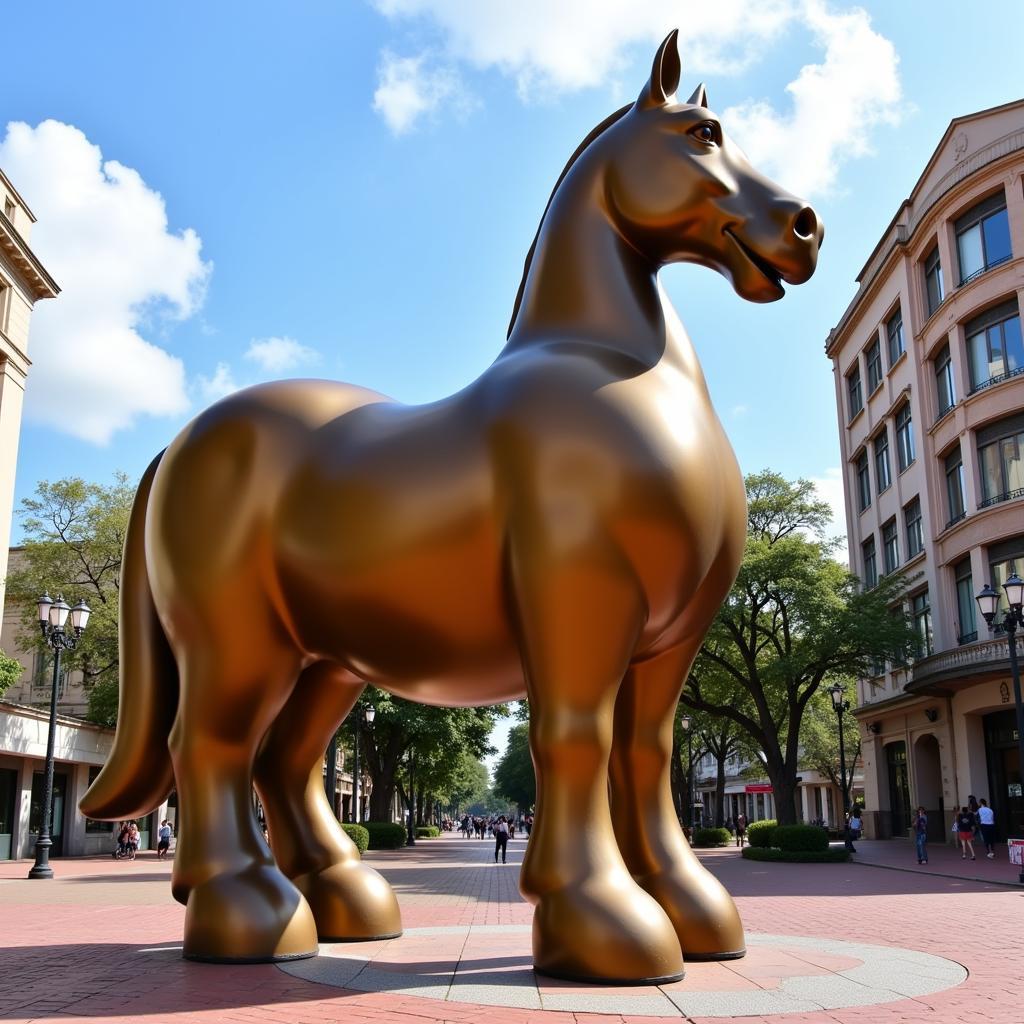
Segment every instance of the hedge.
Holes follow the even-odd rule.
[[[828,849],[829,841],[827,830],[821,827],[803,824],[781,825],[775,828],[772,837],[771,846],[784,851],[795,852],[820,852]]]
[[[419,839],[430,839],[440,837],[440,830],[437,826],[417,826],[415,830],[415,836]]]
[[[773,819],[754,821],[746,826],[746,836],[750,847],[766,848],[774,845],[774,832],[777,827],[777,821]]]
[[[407,835],[406,828],[400,824],[389,822],[375,822],[371,821],[363,824],[368,834],[369,849],[373,850],[388,849],[397,849],[405,846]]]
[[[742,857],[747,860],[762,861],[800,863],[837,863],[849,861],[849,852],[842,848],[828,848],[824,850],[809,851],[805,850],[785,850],[774,848],[755,847],[751,846],[742,849]]]
[[[342,823],[342,828],[356,846],[362,855],[368,849],[370,837],[368,831],[362,825],[351,823]]]
[[[696,847],[718,847],[728,845],[732,840],[732,835],[728,829],[722,828],[709,827],[695,829],[692,834],[692,845]]]

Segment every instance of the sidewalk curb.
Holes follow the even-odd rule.
[[[969,881],[984,884],[1001,886],[1024,891],[1024,884],[1019,882],[996,880],[974,876],[966,876],[937,871],[923,872],[918,871],[913,868],[858,860],[854,856],[847,862],[856,865],[915,874],[920,876],[948,878],[960,881]]]

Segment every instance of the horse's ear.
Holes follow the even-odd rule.
[[[659,47],[655,56],[650,79],[641,94],[638,101],[641,106],[648,107],[664,105],[674,96],[681,76],[681,65],[677,45],[678,29],[673,29]]]
[[[688,101],[689,104],[706,108],[708,107],[707,97],[704,83],[700,83]]]

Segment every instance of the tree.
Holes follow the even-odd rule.
[[[0,699],[11,686],[19,680],[23,670],[21,663],[0,651]]]
[[[809,703],[823,683],[832,679],[866,675],[879,659],[904,660],[914,651],[915,635],[907,616],[891,611],[900,605],[905,583],[896,573],[881,579],[872,589],[863,589],[858,578],[831,557],[838,541],[825,541],[824,530],[831,514],[827,504],[818,500],[809,480],[788,481],[775,472],[765,471],[747,477],[748,541],[739,574],[700,651],[690,674],[686,703],[697,710],[730,719],[746,732],[772,783],[779,822],[794,823],[801,724]],[[730,700],[721,699],[723,678],[731,683]]]
[[[494,794],[516,804],[524,812],[536,804],[536,782],[533,763],[529,747],[529,726],[525,722],[511,726],[506,749],[495,768],[494,775]]]
[[[39,483],[33,497],[23,499],[19,512],[25,540],[20,565],[12,570],[7,580],[7,601],[21,612],[22,627],[19,639],[23,648],[50,655],[38,632],[36,600],[45,589],[55,596],[61,592],[71,603],[83,597],[92,609],[89,624],[75,651],[63,654],[65,670],[81,670],[89,700],[89,718],[99,724],[113,725],[117,716],[118,634],[118,599],[122,549],[135,490],[127,475],[117,472],[111,485],[91,484],[78,477]]]
[[[841,791],[843,775],[840,767],[839,746],[839,722],[830,694],[825,690],[819,690],[809,702],[801,728],[802,764],[827,778]],[[844,741],[846,760],[846,782],[849,789],[861,752],[861,742],[859,730],[855,726],[844,728]],[[843,795],[848,803],[853,803],[848,792]],[[848,693],[854,691],[854,687],[850,685],[845,688]]]

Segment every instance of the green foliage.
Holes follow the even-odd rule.
[[[367,821],[363,826],[368,836],[368,848],[372,850],[397,849],[405,846],[407,835],[406,828],[401,824],[379,821]]]
[[[799,863],[841,863],[849,860],[849,852],[841,847],[815,851],[788,851],[775,848],[755,847],[743,847],[742,856],[746,860]]]
[[[22,499],[20,513],[25,546],[7,581],[7,602],[21,614],[22,624],[19,639],[25,650],[44,650],[37,624],[35,607],[38,596],[46,589],[54,598],[60,592],[71,605],[83,597],[93,611],[89,623],[75,651],[64,653],[63,664],[68,671],[82,670],[87,692],[102,682],[108,685],[105,693],[96,700],[96,718],[90,701],[90,718],[100,724],[112,724],[116,717],[118,650],[118,597],[122,549],[136,485],[119,472],[110,485],[90,484],[78,477],[39,483],[33,497]]]
[[[18,681],[23,671],[23,667],[20,662],[0,651],[0,699],[12,685]]]
[[[89,690],[87,698],[87,719],[95,724],[112,728],[116,726],[119,702],[119,681],[116,675],[112,673],[107,673],[99,677]]]
[[[753,847],[766,848],[774,845],[774,832],[778,825],[777,821],[773,819],[751,822],[746,829],[747,842]]]
[[[783,851],[794,852],[810,852],[827,850],[829,841],[827,831],[817,826],[798,824],[796,825],[780,825],[775,828],[772,834],[771,845]]]
[[[692,846],[703,848],[727,846],[732,840],[732,835],[727,828],[698,828],[693,831]]]
[[[801,766],[814,770],[832,781],[835,786],[841,787],[842,777],[839,753],[839,721],[830,695],[826,688],[817,692],[808,703],[800,730],[801,756]],[[847,718],[844,729],[847,786],[849,786],[859,762],[861,751],[860,732],[851,718]],[[856,688],[853,679],[845,680],[845,692],[852,697],[856,695]]]
[[[868,675],[877,659],[903,660],[913,651],[916,637],[907,616],[890,612],[901,602],[906,581],[894,573],[869,590],[832,556],[838,543],[823,536],[830,512],[827,503],[818,500],[809,480],[788,481],[775,472],[764,471],[747,477],[748,539],[739,574],[705,640],[691,673],[684,701],[692,708],[732,720],[746,732],[773,783],[780,821],[795,823],[796,776],[799,768],[801,724],[810,701],[822,686],[833,680]]]
[[[516,804],[523,810],[533,807],[536,802],[536,783],[532,759],[529,748],[528,724],[522,723],[511,726],[506,749],[495,768],[494,777],[494,794],[499,798],[503,798]]]
[[[360,824],[350,823],[342,823],[341,826],[343,830],[353,842],[359,851],[360,855],[366,852],[369,846],[369,833],[367,829]]]
[[[441,833],[440,829],[432,825],[427,826],[417,826],[415,829],[415,837],[418,839],[429,839],[438,838]]]

